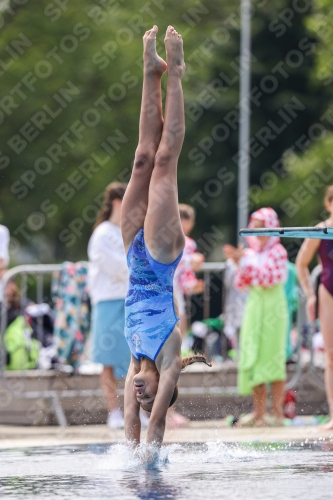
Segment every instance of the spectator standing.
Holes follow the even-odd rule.
[[[185,204],[179,204],[179,209],[182,228],[185,235],[185,245],[182,258],[176,270],[174,280],[174,292],[177,299],[180,319],[180,326],[183,340],[187,332],[187,320],[185,296],[202,293],[204,289],[204,281],[197,278],[195,272],[199,271],[205,259],[203,254],[197,252],[197,247],[196,243],[189,235],[193,229],[195,222],[195,211],[193,207]]]
[[[254,412],[240,419],[237,425],[252,426],[262,426],[268,424],[281,425],[283,421],[283,408],[286,371],[286,334],[288,322],[288,312],[285,293],[283,284],[287,274],[287,254],[278,237],[261,236],[263,237],[247,237],[249,248],[244,251],[241,247],[233,249],[233,259],[238,265],[235,281],[235,286],[241,290],[249,289],[249,293],[245,308],[244,319],[240,335],[240,354],[238,376],[238,383],[239,391],[242,395],[253,394]],[[255,212],[251,215],[249,227],[256,228],[272,228],[279,227],[279,221],[274,209],[266,207]],[[269,419],[266,415],[266,383],[271,383],[271,389],[273,402],[272,407],[273,416]]]
[[[4,289],[2,281],[2,277],[4,274],[9,263],[9,243],[10,237],[9,230],[5,226],[0,224],[0,304],[4,298]]]
[[[105,396],[109,413],[107,423],[110,428],[120,428],[124,426],[123,414],[118,407],[116,389],[118,379],[126,375],[130,360],[130,352],[124,336],[124,305],[128,287],[128,270],[124,246],[120,228],[120,217],[122,201],[126,188],[126,184],[115,182],[108,185],[105,191],[104,201],[88,245],[88,253],[90,265],[88,279],[90,296],[92,304],[91,345],[92,361],[102,364],[101,383]]]
[[[84,346],[90,330],[90,323],[88,285],[88,263],[83,261],[75,262],[77,263],[66,261],[61,264],[61,271],[53,273],[52,286],[52,297],[54,304],[55,323],[54,324],[54,341],[59,361],[62,366],[62,369],[66,369],[64,365],[70,365],[76,373],[79,369],[84,351]]]
[[[323,427],[329,430],[333,430],[333,240],[305,239],[299,251],[296,261],[297,272],[300,284],[307,297],[307,314],[311,322],[315,322],[318,313],[320,325],[320,329],[323,335],[326,361],[325,376],[325,382],[330,414],[330,421]],[[318,252],[322,268],[322,272],[318,289],[318,299],[317,299],[315,290],[311,281],[308,267],[312,260],[317,251]],[[333,184],[327,188],[324,200],[325,207],[330,215],[328,219],[317,226],[322,227],[333,227]]]

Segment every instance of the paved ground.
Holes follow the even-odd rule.
[[[165,437],[165,442],[206,442],[210,441],[237,442],[279,442],[314,441],[322,439],[333,443],[333,431],[323,431],[319,426],[246,429],[224,428],[220,421],[198,421],[191,422],[189,428],[173,430],[167,430]],[[0,449],[43,446],[55,446],[62,445],[117,442],[124,441],[124,430],[114,431],[109,431],[106,425],[89,425],[85,426],[73,426],[61,428],[55,426],[45,427],[0,426]]]

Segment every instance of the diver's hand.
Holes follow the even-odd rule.
[[[155,467],[159,459],[160,446],[156,443],[157,444],[153,443],[148,445],[147,444],[145,455],[143,459],[143,464],[148,467]]]

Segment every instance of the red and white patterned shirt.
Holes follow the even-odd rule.
[[[235,278],[235,286],[240,290],[244,290],[249,287],[254,286],[260,286],[266,288],[274,286],[285,281],[287,274],[287,253],[284,247],[279,243],[265,251],[257,252],[252,249],[246,249],[245,254],[240,260],[238,269]]]
[[[174,281],[174,285],[182,290],[185,295],[190,295],[192,291],[194,286],[197,284],[198,280],[192,268],[191,260],[193,254],[197,251],[197,246],[195,242],[191,237],[185,236],[185,245],[182,258],[177,267],[175,274]]]
[[[264,288],[268,288],[284,282],[287,277],[287,263],[288,257],[287,252],[284,247],[280,244],[280,239],[274,236],[269,238],[263,250],[261,248],[260,241],[256,236],[251,236],[246,238],[249,248],[245,250],[244,255],[240,260],[238,269],[235,278],[235,285],[240,291],[252,286],[260,286]],[[258,210],[251,215],[249,227],[253,227],[253,221],[256,219],[263,221],[266,228],[274,228],[279,227],[279,221],[276,213],[271,207],[265,207]]]

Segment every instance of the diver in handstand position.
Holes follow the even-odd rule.
[[[125,334],[132,356],[125,384],[125,433],[127,439],[135,444],[140,444],[140,407],[150,414],[147,436],[147,444],[162,444],[168,408],[176,401],[178,393],[177,384],[181,370],[186,366],[196,361],[207,362],[203,356],[181,359],[181,335],[173,297],[173,278],[176,267],[181,258],[185,240],[179,217],[177,179],[177,165],[185,134],[184,105],[181,80],[185,70],[182,38],[173,27],[169,26],[165,35],[166,62],[156,54],[157,25],[143,36],[144,54],[144,75],[139,130],[139,140],[130,181],[123,200],[121,222],[122,234],[127,255],[130,275],[129,291],[125,303]],[[168,77],[164,121],[162,115],[161,77],[166,70]]]

